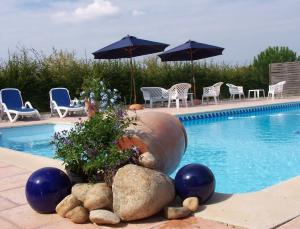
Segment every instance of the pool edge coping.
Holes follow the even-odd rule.
[[[227,117],[231,115],[242,114],[244,114],[256,112],[260,112],[268,110],[275,110],[281,108],[295,107],[299,106],[300,108],[300,101],[294,101],[292,102],[283,102],[270,104],[258,105],[249,106],[233,108],[228,108],[217,110],[211,111],[195,112],[183,114],[175,114],[176,117],[181,121],[186,121],[195,120],[206,119],[223,117]],[[221,114],[219,115],[216,114]]]

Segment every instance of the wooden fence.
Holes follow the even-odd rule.
[[[296,61],[298,62],[294,62],[278,63],[270,64],[269,69],[269,80],[270,84],[274,84],[281,81],[286,81],[286,83],[284,86],[284,95],[291,96],[300,96],[300,61]]]

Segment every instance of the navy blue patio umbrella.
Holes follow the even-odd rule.
[[[196,96],[196,89],[194,72],[193,61],[195,60],[202,59],[219,55],[222,55],[224,48],[211,45],[202,43],[194,42],[196,41],[189,40],[183,44],[164,52],[164,53],[158,55],[161,59],[163,62],[168,61],[191,61],[192,75],[194,90],[195,98]]]
[[[134,73],[132,58],[138,56],[150,54],[164,51],[165,48],[170,45],[166,44],[147,40],[140,39],[133,36],[128,35],[120,40],[105,47],[93,53],[95,59],[115,59],[128,58],[130,59],[131,73],[131,85],[130,102],[131,104],[132,93],[133,95],[134,103],[136,103],[136,93]]]

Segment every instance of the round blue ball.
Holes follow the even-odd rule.
[[[55,208],[60,201],[68,195],[70,194],[71,190],[71,183],[69,177],[62,171],[56,168],[49,167],[45,167],[36,171],[32,173],[27,182],[25,191],[27,200],[30,206],[36,211],[40,213],[51,213],[55,212]]]
[[[198,197],[200,203],[203,203],[209,199],[213,195],[215,188],[215,178],[212,172],[209,168],[204,165],[200,164],[193,163],[185,166],[180,169],[177,173],[175,179],[175,187],[178,194],[182,199],[189,197]]]

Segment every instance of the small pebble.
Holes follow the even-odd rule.
[[[197,211],[199,206],[199,201],[197,197],[190,197],[186,198],[183,202],[183,207],[185,207],[192,211],[193,212]]]
[[[164,210],[164,217],[167,219],[176,219],[183,218],[189,216],[191,212],[188,208],[184,207],[165,207]]]

